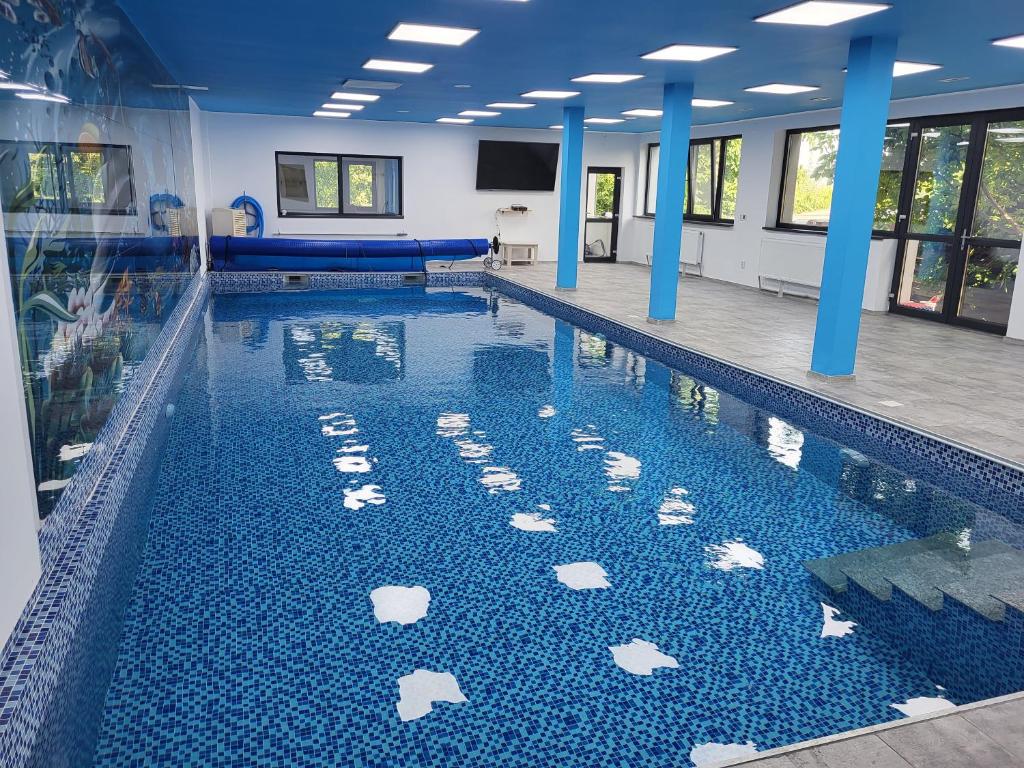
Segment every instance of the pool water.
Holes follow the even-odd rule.
[[[217,295],[212,298],[205,330],[177,402],[153,500],[149,535],[125,625],[96,755],[96,765],[676,766],[765,749],[902,717],[895,705],[914,699],[964,701],[971,692],[947,690],[885,638],[839,610],[802,565],[807,560],[919,538],[944,526],[955,531],[973,506],[630,351],[484,288]],[[998,516],[978,514],[971,524],[1000,526],[1004,540],[1017,529]],[[883,477],[894,492],[881,500],[866,476]]]

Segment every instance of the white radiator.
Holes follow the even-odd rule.
[[[816,290],[810,291],[794,291],[806,295],[816,296],[821,283],[825,249],[825,237],[815,238],[813,240],[803,239],[762,238],[758,270],[759,287],[775,289],[781,297],[788,287],[797,287]]]
[[[680,250],[680,272],[685,274],[688,267],[695,268],[697,276],[703,276],[704,230],[683,226]]]

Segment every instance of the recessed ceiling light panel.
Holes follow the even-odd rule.
[[[628,117],[658,117],[662,116],[663,110],[638,108],[624,111],[621,114]]]
[[[521,98],[550,99],[567,99],[580,95],[580,92],[576,91],[546,90],[536,90],[521,94]]]
[[[572,82],[583,83],[615,84],[620,84],[637,80],[642,79],[644,75],[636,74],[589,74],[583,76],[572,78]]]
[[[586,118],[583,122],[590,124],[616,124],[624,122],[624,120],[620,118],[613,118],[593,117],[591,118]]]
[[[373,94],[349,93],[340,91],[332,94],[331,99],[360,102],[375,102],[380,99],[380,95]]]
[[[323,104],[321,108],[326,110],[355,111],[359,111],[364,109],[366,105],[358,104],[349,104],[330,102]]]
[[[893,76],[898,77],[932,71],[940,69],[941,65],[903,61],[895,61],[893,69]]]
[[[423,73],[433,68],[433,64],[395,60],[379,59],[369,59],[364,63],[363,68],[368,70],[387,71],[418,74]]]
[[[642,59],[666,61],[700,62],[738,50],[734,47],[675,44],[643,55]]]
[[[477,29],[417,24],[404,22],[398,24],[387,37],[391,40],[396,41],[455,46],[461,46],[479,33]]]
[[[756,18],[756,22],[826,27],[890,9],[890,5],[877,3],[841,2],[834,0],[808,0]]]
[[[994,40],[992,45],[1007,47],[1019,48],[1024,49],[1024,34],[1010,37]]]
[[[435,121],[439,123],[450,124],[469,124],[474,122],[474,120],[469,118],[463,118],[443,117],[438,119]]]
[[[696,98],[691,101],[692,107],[703,108],[712,108],[728,106],[734,104],[734,102],[726,100],[720,100]]]
[[[350,113],[346,112],[318,110],[312,114],[316,117],[339,118],[346,118],[350,117]]]
[[[459,113],[459,116],[464,117],[495,117],[500,115],[501,113],[497,111],[471,110],[465,110]]]
[[[745,90],[752,93],[760,93],[780,95],[790,95],[815,91],[819,89],[817,86],[813,86],[779,83],[772,83],[759,86],[747,88]]]
[[[367,90],[395,90],[402,86],[401,82],[355,79],[348,79],[342,83],[342,88],[347,88]]]
[[[494,102],[486,105],[487,107],[497,109],[526,109],[535,107],[536,105],[532,103],[522,102]]]

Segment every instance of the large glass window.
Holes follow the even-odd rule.
[[[685,171],[685,193],[684,216],[689,219],[716,222],[731,223],[735,218],[742,138],[736,136],[691,141],[688,162]],[[646,187],[644,215],[655,216],[657,199],[657,182],[660,160],[660,145],[650,143],[648,151]]]
[[[113,145],[86,145],[26,142],[0,142],[4,208],[6,212],[23,213],[39,212],[118,215],[135,215],[133,176],[129,147]]]
[[[836,161],[839,144],[839,129],[830,127],[792,131],[787,134],[786,157],[779,210],[778,225],[784,227],[826,229],[829,223]],[[887,127],[883,148],[882,164],[876,201],[874,227],[876,231],[890,232],[895,230],[909,131],[908,124],[894,124]]]
[[[402,217],[402,158],[394,157],[277,153],[278,206],[280,216],[328,217]]]

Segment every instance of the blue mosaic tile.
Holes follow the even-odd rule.
[[[931,666],[848,608],[860,627],[845,637],[821,638],[824,594],[804,570],[804,560],[971,526],[980,535],[1024,536],[1017,524],[918,479],[913,490],[878,499],[875,492],[909,477],[698,378],[687,368],[673,370],[603,335],[573,328],[497,291],[428,289],[382,290],[377,286],[352,291],[214,295],[209,330],[182,389],[156,488],[150,532],[128,613],[96,753],[96,765],[497,765],[501,766],[686,765],[691,750],[705,743],[755,744],[762,749],[897,718],[893,703],[940,693],[959,703],[988,692],[990,682],[939,644]],[[403,723],[396,710],[399,678],[418,668],[453,674],[468,702],[438,705],[424,718]],[[406,626],[377,624],[368,595],[381,585],[424,585],[432,595],[426,617]],[[609,648],[636,638],[654,643],[680,666],[637,677],[616,666]],[[992,636],[951,612],[943,629],[915,623],[910,604],[900,614],[922,631],[965,632],[951,644],[978,649],[1019,637],[1012,621]],[[575,592],[555,579],[554,565],[588,561],[602,565],[611,587]],[[513,516],[527,512],[555,520],[556,534],[512,528]],[[686,516],[691,521],[660,525],[659,513]]]
[[[95,748],[96,764],[334,765],[340,756],[360,764],[521,765],[681,764],[696,743],[755,741],[761,749],[899,716],[888,704],[945,686],[955,702],[1001,692],[1021,667],[1023,612],[1011,607],[998,627],[954,603],[935,615],[899,593],[887,604],[856,593],[830,594],[802,572],[801,559],[885,544],[970,524],[1019,547],[1023,482],[1017,469],[660,340],[487,273],[430,273],[430,287],[492,286],[501,292],[443,292],[410,313],[379,294],[346,315],[362,318],[357,331],[340,308],[360,292],[401,286],[398,275],[313,275],[312,288],[350,288],[327,301],[318,290],[277,294],[281,276],[232,273],[196,279],[42,533],[45,575],[0,660],[0,766],[88,764]],[[356,412],[380,463],[387,501],[352,511],[328,450],[309,422],[333,408]],[[424,431],[439,409],[478,412],[487,440],[518,473],[523,489],[492,494],[450,441]],[[623,479],[630,492],[608,493],[601,462],[570,440],[592,422],[626,454],[682,440],[722,442],[712,457],[686,458],[671,450],[644,456],[642,480]],[[403,726],[395,721],[396,679],[418,667],[452,671],[469,699]],[[411,627],[376,626],[366,595],[369,586],[412,579],[433,585],[429,618]],[[659,669],[650,679],[633,678],[610,663],[610,637],[620,644],[642,635],[679,660],[685,676]],[[738,534],[765,555],[765,569],[710,572],[701,548]],[[546,565],[591,558],[608,565],[611,590],[573,593],[555,582]],[[694,525],[651,525],[666,479],[679,476],[697,498]],[[507,538],[509,516],[528,511],[549,502],[560,534],[528,545]],[[838,605],[863,628],[831,645],[812,642],[820,628],[819,599]],[[557,369],[558,327],[520,301],[571,323],[572,375]],[[211,380],[250,406],[212,412]],[[916,492],[876,499],[868,491],[914,477]],[[793,448],[772,431],[802,435],[800,473],[785,467]],[[197,340],[208,292],[212,293],[213,337]],[[671,426],[646,418],[655,392],[662,422],[667,392]],[[537,429],[537,411],[556,399],[558,414]],[[778,482],[788,487],[784,511],[772,505]],[[784,625],[769,617],[778,606],[793,610]],[[772,471],[743,472],[747,460]],[[426,450],[409,452],[409,434]]]

